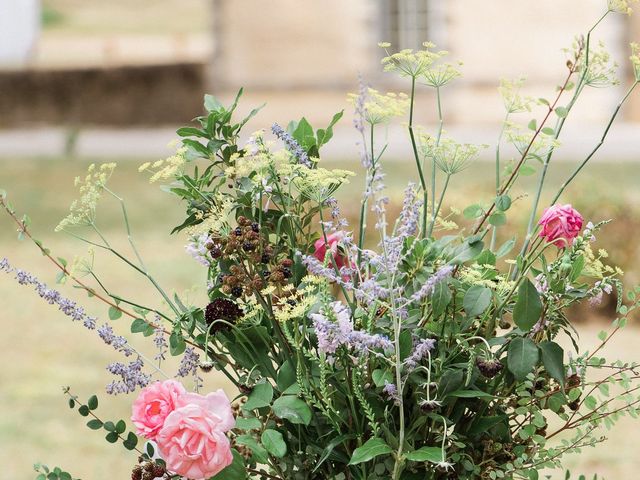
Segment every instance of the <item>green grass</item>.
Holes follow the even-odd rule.
[[[111,378],[103,367],[118,358],[94,334],[71,322],[53,307],[46,304],[25,287],[19,287],[7,274],[0,276],[1,333],[0,340],[0,403],[3,413],[0,419],[0,462],[4,479],[32,479],[31,464],[36,461],[60,466],[85,479],[100,480],[127,478],[136,458],[121,447],[107,444],[100,433],[85,428],[86,420],[68,408],[60,387],[69,384],[82,399],[98,392],[101,401],[98,413],[106,419],[128,418],[132,397],[107,397],[102,391]],[[122,160],[110,184],[127,202],[134,234],[151,271],[168,291],[175,291],[195,304],[206,302],[202,286],[205,276],[200,266],[183,254],[184,237],[169,235],[170,228],[182,220],[182,206],[156,186],[147,184],[145,175],[137,173],[137,162]],[[55,159],[0,161],[0,187],[9,191],[9,198],[20,213],[28,213],[33,222],[33,233],[58,255],[70,259],[85,252],[81,243],[52,231],[74,197],[73,177],[84,174],[88,161]],[[637,190],[634,165],[596,164],[566,196],[580,205],[586,215],[600,219],[609,215],[627,219],[627,225],[638,225]],[[608,478],[634,478],[640,465],[635,446],[640,438],[636,423],[624,420],[608,445],[596,450],[588,450],[566,463],[573,471],[587,474],[601,471]],[[29,243],[17,241],[14,227],[6,216],[0,214],[0,258],[6,256],[17,266],[28,270],[52,285],[56,273],[49,262]],[[95,265],[114,291],[131,295],[149,304],[161,306],[159,297],[145,280],[118,265],[111,257],[99,256]],[[477,200],[480,191],[490,199],[493,175],[492,164],[478,164],[453,180],[451,202],[461,208]],[[127,248],[117,203],[107,199],[101,204],[99,221],[109,238],[122,247]],[[387,162],[386,167],[391,197],[398,200],[407,178],[415,178],[413,166],[407,162]],[[632,328],[609,347],[609,351],[625,360],[636,360],[640,332]],[[356,209],[363,178],[358,175],[339,197],[351,217]],[[93,314],[107,319],[106,309],[69,285],[59,287],[65,294],[79,300]],[[587,344],[592,344],[601,325],[586,324],[579,327]],[[552,170],[551,184],[559,184],[571,168],[563,164]],[[221,379],[213,374],[206,377],[206,389],[228,387]],[[616,230],[619,244],[632,244],[633,231]],[[112,323],[120,334],[128,333],[128,322],[122,318]],[[147,339],[135,337],[134,343],[152,356]],[[638,270],[637,255],[629,254],[626,268]],[[356,165],[336,161],[332,166],[357,169]],[[513,208],[524,210],[530,199],[524,199]],[[175,364],[169,364],[165,370],[175,372]]]
[[[133,2],[125,0],[111,0],[107,2],[96,0],[45,0],[43,8],[43,25],[46,31],[69,35],[83,35],[87,36],[111,34],[140,34],[163,35],[201,33],[209,29],[213,8],[208,0],[137,0]]]

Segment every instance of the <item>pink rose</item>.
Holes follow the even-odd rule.
[[[157,435],[156,440],[160,454],[165,461],[168,470],[193,480],[200,480],[207,479],[215,475],[232,463],[233,459],[229,441],[224,432],[229,425],[225,420],[232,412],[220,411],[221,416],[202,405],[206,403],[212,406],[215,402],[219,411],[226,408],[218,397],[214,398],[201,397],[193,403],[188,404],[173,411],[166,419],[163,427]]]
[[[215,392],[210,393],[205,396],[193,393],[185,393],[179,398],[176,408],[180,408],[191,404],[198,405],[215,415],[219,418],[219,428],[225,432],[235,427],[235,418],[233,414],[230,402],[228,398],[222,389],[219,389]]]
[[[574,209],[569,203],[565,205],[554,205],[546,209],[538,223],[542,228],[538,236],[545,238],[549,242],[559,247],[568,247],[569,241],[577,237],[581,230],[583,223],[583,219],[579,212]]]
[[[163,427],[166,417],[177,408],[177,404],[180,397],[186,393],[182,384],[174,380],[168,380],[161,382],[155,382],[149,385],[142,390],[133,404],[131,420],[136,427],[138,434],[143,436],[148,439],[154,440],[160,430]]]
[[[320,262],[324,262],[327,250],[328,246],[335,261],[338,268],[342,268],[347,262],[345,256],[338,251],[338,247],[345,234],[343,231],[339,231],[327,236],[326,243],[324,237],[321,238],[314,243],[315,250],[313,254]],[[328,266],[333,266],[330,262]]]

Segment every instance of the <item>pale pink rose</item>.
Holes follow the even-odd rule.
[[[559,247],[565,247],[569,245],[569,241],[578,236],[581,230],[583,223],[583,217],[569,204],[564,205],[554,205],[546,209],[543,214],[538,223],[542,227],[539,236],[544,238],[549,242]]]
[[[200,399],[196,403],[188,404],[173,411],[166,419],[163,427],[157,435],[156,440],[160,454],[166,463],[168,471],[184,476],[192,480],[202,480],[207,479],[215,475],[232,463],[233,458],[229,441],[221,427],[223,423],[220,417],[201,405]]]
[[[344,255],[341,254],[338,249],[339,244],[344,237],[345,233],[342,231],[338,231],[329,235],[328,235],[325,242],[324,236],[314,243],[315,250],[313,254],[319,261],[324,262],[327,250],[327,246],[329,248],[338,268],[341,268],[348,263]]]
[[[235,418],[233,414],[230,402],[228,398],[222,389],[218,389],[216,392],[212,392],[204,396],[194,393],[186,393],[179,398],[177,403],[176,408],[180,408],[192,404],[199,405],[204,409],[215,415],[219,418],[219,429],[225,432],[235,427]]]
[[[155,382],[142,389],[133,404],[131,420],[136,427],[137,433],[151,440],[155,439],[160,429],[162,428],[166,418],[177,406],[178,399],[186,393],[182,384],[174,380],[167,380],[162,382]]]

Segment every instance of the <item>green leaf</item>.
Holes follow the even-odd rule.
[[[450,304],[452,297],[448,282],[444,281],[436,283],[431,298],[433,314],[436,319],[445,312],[446,308]]]
[[[138,438],[133,432],[129,432],[127,437],[125,441],[123,443],[124,447],[128,450],[134,450],[136,447],[138,442]]]
[[[281,433],[275,430],[267,429],[262,433],[261,437],[261,441],[264,446],[269,453],[274,456],[278,458],[284,457],[287,451],[287,446],[285,442]]]
[[[169,338],[170,355],[175,356],[181,355],[185,351],[186,347],[186,343],[179,331],[173,331]]]
[[[248,431],[249,430],[257,430],[262,427],[262,423],[258,418],[254,417],[248,417],[250,418],[242,417],[236,417],[236,423],[235,427],[236,429]]]
[[[443,460],[443,453],[441,448],[437,447],[429,447],[425,446],[417,450],[407,453],[406,456],[407,460],[418,462],[426,462],[437,463]]]
[[[264,382],[254,386],[253,389],[249,395],[246,403],[242,407],[243,410],[249,411],[254,409],[266,407],[270,405],[273,397],[273,388],[270,383]]]
[[[292,135],[295,140],[306,150],[307,150],[316,144],[316,141],[312,127],[307,120],[303,117],[298,124]]]
[[[500,212],[496,212],[492,214],[491,214],[488,219],[489,224],[493,225],[494,226],[501,226],[505,224],[507,220],[506,216],[504,213]]]
[[[480,217],[484,212],[484,210],[481,205],[476,204],[474,204],[467,207],[463,210],[463,215],[465,218],[472,219]]]
[[[112,421],[108,421],[104,423],[104,429],[110,432],[115,432],[116,428],[115,425]]]
[[[312,412],[308,405],[304,401],[297,397],[292,395],[287,395],[279,398],[273,403],[272,409],[275,415],[280,418],[289,420],[292,424],[298,424],[309,425],[312,418]]]
[[[531,339],[518,337],[510,341],[507,353],[507,365],[509,370],[513,374],[517,381],[521,381],[525,379],[528,374],[532,372],[539,360],[539,351],[536,345]]]
[[[393,375],[390,370],[377,369],[372,372],[372,377],[375,387],[383,387],[387,383],[393,383]]]
[[[317,144],[318,148],[329,142],[329,141],[333,136],[333,127],[342,117],[344,113],[344,109],[334,115],[330,123],[326,129],[318,129],[317,134]]]
[[[551,136],[555,135],[555,132],[553,128],[549,127],[544,127],[541,132],[546,135]]]
[[[529,279],[525,279],[518,289],[518,297],[513,312],[513,318],[516,325],[525,331],[529,330],[539,321],[542,311],[542,304],[537,290]]]
[[[312,472],[313,473],[329,458],[334,451],[335,447],[343,443],[347,440],[351,439],[356,438],[356,434],[345,434],[334,438],[330,441],[324,449],[314,468]]]
[[[287,359],[282,365],[279,369],[277,373],[276,385],[281,392],[285,390],[296,382],[296,375],[295,370],[291,361]]]
[[[87,404],[87,405],[90,410],[94,410],[97,409],[98,405],[98,399],[96,395],[93,395],[88,399]]]
[[[475,317],[484,313],[491,303],[492,293],[489,288],[476,285],[474,285],[466,291],[463,301],[463,307],[466,313],[470,317]]]
[[[145,320],[140,318],[137,318],[132,321],[130,329],[131,333],[138,333],[145,332],[149,326],[149,325]]]
[[[214,96],[207,94],[204,97],[204,106],[206,110],[210,112],[223,110],[224,108],[221,102],[217,100]]]
[[[537,129],[537,123],[536,119],[532,119],[528,124],[528,128],[532,131],[536,131]]]
[[[447,394],[447,397],[468,398],[494,398],[491,394],[483,391],[477,390],[458,390]]]
[[[86,425],[91,429],[93,430],[97,430],[103,427],[103,423],[101,420],[95,419],[91,419],[93,420],[88,421]]]
[[[122,317],[122,311],[118,308],[112,306],[112,307],[109,308],[108,315],[110,320],[116,320]]]
[[[564,351],[556,342],[546,341],[540,343],[538,346],[541,352],[542,362],[546,371],[549,375],[560,383],[560,385],[564,386],[565,377],[564,360]]]
[[[519,171],[520,175],[525,176],[530,176],[536,173],[536,169],[527,164],[523,164],[519,169]]]
[[[556,115],[561,118],[566,118],[568,114],[568,109],[565,107],[560,106],[555,109],[555,111]]]
[[[511,206],[511,202],[512,204],[511,198],[507,195],[501,195],[497,197],[496,196],[495,204],[497,209],[502,212],[507,211]]]
[[[89,414],[89,408],[85,405],[81,405],[78,409],[79,414],[82,416],[88,416]]]
[[[483,242],[478,240],[471,241],[470,242],[468,238],[464,243],[456,248],[453,253],[453,257],[449,263],[456,264],[460,264],[474,259],[482,253],[484,245]]]
[[[349,462],[349,465],[354,465],[372,460],[374,458],[381,455],[386,455],[391,453],[394,451],[385,442],[385,441],[379,438],[371,438],[363,445],[355,449]]]
[[[183,128],[179,128],[176,132],[178,136],[185,137],[194,136],[204,138],[209,138],[209,137],[206,132],[203,131],[194,127],[181,127]]]
[[[258,463],[268,463],[268,459],[269,455],[266,449],[252,435],[246,434],[236,436],[236,443],[247,447],[251,450],[252,456]]]
[[[122,420],[120,420],[116,423],[115,428],[116,433],[121,434],[125,432],[126,430],[126,423]]]
[[[105,437],[105,438],[109,443],[113,443],[117,442],[119,438],[117,433],[113,431],[111,432],[109,432]]]
[[[508,240],[500,246],[496,252],[496,257],[499,258],[503,257],[509,253],[513,248],[515,245],[515,241],[516,241],[515,237],[509,240]]]
[[[149,441],[146,445],[145,449],[147,454],[150,458],[153,458],[155,453],[154,445],[150,442]]]

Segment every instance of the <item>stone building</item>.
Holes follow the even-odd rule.
[[[399,48],[418,48],[426,39],[450,52],[450,61],[463,61],[463,76],[443,91],[446,120],[454,124],[475,124],[500,121],[504,112],[496,89],[500,78],[527,77],[527,92],[536,97],[551,97],[566,74],[566,57],[562,49],[570,46],[576,34],[585,33],[606,10],[608,0],[484,0],[334,0],[312,1],[288,0],[214,0],[214,31],[216,51],[211,70],[211,83],[214,91],[227,96],[243,85],[251,98],[267,100],[272,118],[292,118],[304,112],[319,120],[328,118],[332,112],[345,107],[345,93],[357,90],[357,77],[360,72],[370,84],[381,90],[407,90],[408,85],[381,71],[380,61],[382,54],[377,42],[387,41]],[[592,34],[596,41],[602,40],[619,65],[620,86],[607,89],[591,89],[587,108],[580,110],[582,120],[599,124],[611,113],[631,78],[628,43],[640,40],[640,12],[633,17],[611,12]],[[418,121],[433,122],[435,111],[433,95],[426,87],[419,92]],[[640,100],[635,100],[622,112],[627,120],[640,120]]]

